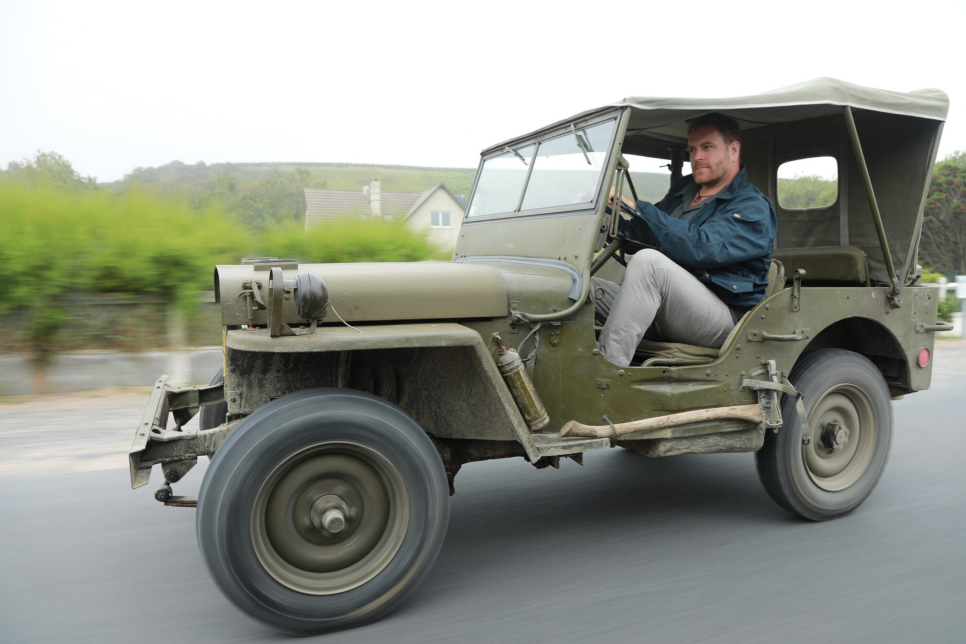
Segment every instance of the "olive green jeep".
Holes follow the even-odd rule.
[[[451,262],[314,265],[266,257],[214,269],[224,331],[224,369],[208,387],[176,387],[158,379],[129,453],[132,486],[145,486],[156,463],[166,479],[154,496],[169,506],[197,507],[197,532],[203,560],[218,586],[242,611],[286,633],[312,633],[371,622],[396,607],[428,573],[445,536],[454,481],[463,463],[518,456],[539,469],[616,445],[655,458],[686,454],[754,452],[759,476],[769,495],[785,510],[817,522],[852,511],[869,495],[884,470],[893,431],[892,401],[930,386],[937,300],[921,283],[917,252],[924,205],[948,104],[942,91],[888,92],[822,79],[755,96],[720,99],[631,98],[583,113],[484,150]],[[618,216],[606,206],[610,187],[636,197],[635,159],[662,159],[674,180],[683,174],[687,121],[712,110],[736,119],[743,129],[742,159],[750,181],[771,198],[779,224],[766,297],[740,320],[720,350],[644,339],[631,366],[612,365],[598,349],[592,275],[618,281],[633,245],[618,234]],[[834,158],[838,186],[829,203],[807,208],[783,208],[777,169],[786,162],[817,157]],[[212,458],[197,498],[174,495],[172,489],[203,455]],[[200,409],[200,431],[184,429]]]

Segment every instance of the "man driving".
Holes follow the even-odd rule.
[[[708,113],[689,122],[688,145],[692,174],[681,179],[657,205],[621,196],[621,200],[636,216],[619,222],[620,236],[650,246],[631,257],[621,284],[593,277],[597,316],[606,319],[599,338],[600,350],[612,363],[628,367],[644,334],[661,340],[719,348],[740,318],[764,297],[777,223],[776,213],[765,195],[748,182],[746,171],[740,164],[741,133],[737,122],[718,113]],[[609,200],[612,206],[615,190],[612,186]]]

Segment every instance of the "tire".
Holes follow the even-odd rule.
[[[226,422],[228,409],[227,402],[223,401],[214,405],[210,405],[202,406],[199,415],[199,425],[201,430],[206,430],[218,427]],[[208,386],[220,384],[224,382],[224,370],[220,368],[210,382]]]
[[[260,408],[237,427],[216,452],[204,478],[198,501],[197,534],[202,557],[213,579],[232,603],[255,619],[287,634],[306,635],[365,624],[381,617],[401,603],[428,573],[441,547],[449,519],[449,489],[444,467],[429,437],[404,411],[378,397],[346,389],[311,389],[285,396]],[[326,522],[340,511],[345,520],[343,529]]]
[[[893,421],[890,391],[882,375],[871,361],[859,354],[841,349],[823,349],[806,355],[797,363],[790,376],[791,382],[802,395],[813,437],[809,445],[802,445],[802,430],[794,398],[783,395],[782,408],[783,425],[776,433],[767,431],[763,448],[755,454],[759,478],[770,497],[783,508],[808,520],[823,521],[843,515],[855,509],[872,491],[885,468],[891,444]],[[835,448],[835,422],[848,429],[848,437]]]

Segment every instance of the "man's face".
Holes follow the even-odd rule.
[[[727,144],[717,129],[712,126],[708,126],[693,131],[688,137],[688,147],[693,178],[697,184],[702,185],[714,184],[720,180],[729,176],[734,165],[738,163],[740,145],[737,141]]]

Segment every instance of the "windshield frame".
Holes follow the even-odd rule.
[[[511,150],[518,151],[531,145],[535,145],[535,154],[539,151],[539,143],[568,134],[572,126],[578,130],[611,120],[615,123],[601,173],[595,188],[594,199],[588,203],[570,204],[526,210],[517,210],[473,217],[469,217],[470,207],[475,197],[484,164],[489,160],[506,154],[506,149],[495,149],[481,157],[465,212],[462,221],[462,225],[479,223],[512,218],[514,219],[549,215],[558,216],[593,213],[597,210],[604,185],[607,181],[614,153],[616,142],[621,134],[621,125],[623,110],[619,108],[585,118],[568,122],[525,139],[516,140],[506,146]],[[528,188],[534,163],[531,159],[523,187],[517,201],[517,208],[521,208],[524,197]]]

